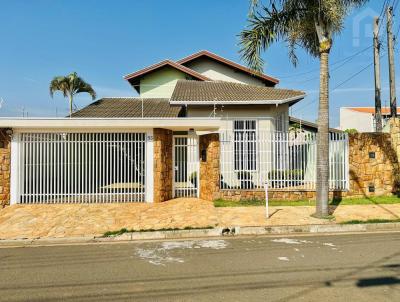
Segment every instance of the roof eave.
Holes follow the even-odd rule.
[[[217,100],[213,101],[178,101],[170,100],[170,104],[173,105],[228,105],[256,105],[254,104],[263,105],[280,105],[288,103],[291,105],[303,99],[304,99],[305,95],[301,95],[303,96],[298,96],[281,100],[262,100],[230,101],[221,101]]]
[[[210,80],[209,78],[201,74],[182,65],[176,63],[170,60],[165,60],[147,67],[130,74],[123,76],[124,79],[130,82],[130,80],[137,78],[161,68],[166,67],[164,66],[169,66],[189,75],[190,75],[195,78],[206,81]]]

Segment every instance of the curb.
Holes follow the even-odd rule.
[[[0,240],[0,248],[13,247],[35,246],[81,244],[99,243],[122,242],[149,240],[187,239],[192,238],[217,237],[255,236],[260,235],[308,234],[329,233],[357,233],[372,232],[395,231],[400,231],[400,223],[376,223],[372,224],[358,224],[348,225],[334,224],[312,225],[276,226],[250,226],[242,227],[238,226],[226,227],[218,227],[211,229],[177,230],[169,231],[133,232],[111,237],[79,237],[57,238],[18,239],[12,240]]]

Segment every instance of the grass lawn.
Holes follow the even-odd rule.
[[[330,205],[360,205],[383,204],[391,204],[400,203],[400,198],[395,195],[390,196],[373,197],[357,198],[344,198],[340,200],[336,199],[330,201]],[[251,200],[231,201],[219,199],[214,201],[214,207],[235,207],[258,206],[265,206],[265,200]],[[273,201],[269,201],[269,206],[315,206],[315,201],[305,200],[295,201],[275,200]]]
[[[340,223],[343,224],[363,224],[380,223],[389,223],[400,222],[400,219],[370,219],[368,220],[351,220]]]

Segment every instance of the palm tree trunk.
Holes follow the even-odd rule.
[[[69,101],[70,115],[69,117],[71,118],[72,117],[73,109],[73,96],[71,95],[69,95]]]
[[[317,165],[316,173],[317,177],[316,184],[316,217],[322,217],[330,215],[328,210],[329,192],[329,49],[320,52],[320,83],[319,108],[318,123],[317,146]]]

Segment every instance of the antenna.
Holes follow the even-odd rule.
[[[1,96],[0,98],[0,108],[2,108],[4,103],[4,100]]]

